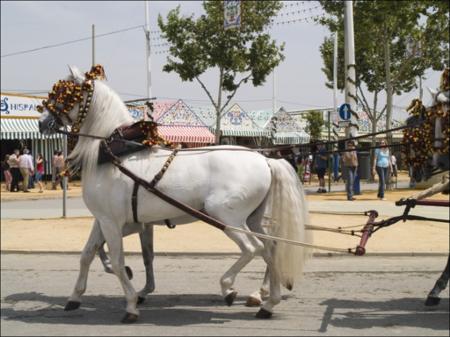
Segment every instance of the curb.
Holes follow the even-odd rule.
[[[366,257],[411,257],[415,256],[420,257],[443,256],[448,256],[450,252],[421,252],[417,253],[413,252],[375,252],[365,254]],[[196,257],[194,256],[203,257],[211,256],[209,257],[239,256],[240,254],[233,252],[155,252],[155,257],[159,256],[168,257],[178,257],[183,256]],[[33,254],[64,255],[80,255],[82,251],[44,251],[22,250],[1,250],[0,254],[18,254],[29,255]],[[351,256],[356,256],[352,254],[336,253],[319,253],[313,253],[313,257],[332,257],[339,258]],[[124,252],[124,256],[141,256],[141,252]]]

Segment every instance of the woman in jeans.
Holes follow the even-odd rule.
[[[388,167],[392,171],[390,156],[390,153],[388,147],[386,147],[387,144],[385,140],[380,141],[380,148],[375,150],[375,155],[373,167],[373,174],[375,177],[375,171],[378,175],[379,179],[379,184],[377,197],[381,200],[385,200],[384,195],[386,184],[386,180],[388,176]]]

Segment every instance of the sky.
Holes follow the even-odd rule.
[[[89,70],[92,62],[92,24],[97,35],[129,29],[122,32],[95,38],[95,62],[104,65],[109,84],[124,100],[128,100],[146,97],[147,87],[145,33],[142,27],[145,23],[145,3],[141,1],[31,1],[1,1],[1,91],[46,95],[56,81],[69,75],[67,65],[74,65],[84,72]],[[289,110],[303,110],[317,108],[329,108],[333,106],[333,91],[325,86],[326,78],[321,69],[323,65],[319,49],[325,37],[330,35],[328,29],[313,22],[311,17],[323,13],[316,1],[284,1],[284,7],[275,21],[283,22],[301,19],[295,22],[274,25],[270,32],[277,43],[285,42],[285,61],[275,69],[275,80],[270,75],[264,85],[256,88],[249,83],[239,89],[233,100],[245,110],[272,110],[272,99],[275,85],[276,108],[283,107]],[[165,18],[169,11],[179,5],[182,14],[197,17],[204,12],[201,1],[149,1],[149,17],[152,42],[151,64],[152,96],[162,99],[182,99],[190,105],[210,105],[207,95],[197,82],[182,82],[176,73],[167,73],[162,71],[168,55],[168,47],[160,36],[157,20],[158,14]],[[415,89],[410,93],[394,97],[394,116],[406,116],[404,109],[413,98],[419,97],[419,90]],[[441,73],[429,70],[423,81],[425,102],[430,102],[430,96],[425,87],[437,88]],[[202,78],[215,96],[217,91],[218,71],[210,70]],[[8,55],[18,52],[45,47],[84,38],[89,39],[52,48],[45,48],[27,53]],[[344,103],[344,93],[338,92],[338,105]],[[379,100],[385,101],[384,94]]]

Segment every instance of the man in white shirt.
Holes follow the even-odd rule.
[[[23,192],[29,192],[28,188],[29,180],[30,175],[34,174],[34,170],[33,159],[29,153],[29,149],[24,149],[23,154],[19,159],[19,168],[23,178]]]
[[[20,151],[16,148],[13,153],[10,156],[8,163],[10,167],[11,175],[12,175],[11,192],[18,192],[19,190],[19,183],[21,176],[19,166]]]

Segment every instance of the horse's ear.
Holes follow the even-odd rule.
[[[80,82],[80,83],[84,81],[85,80],[85,76],[84,75],[77,67],[68,65],[69,70],[71,74],[75,81]]]
[[[434,98],[436,95],[438,91],[429,87],[426,87],[431,95],[434,101]]]

